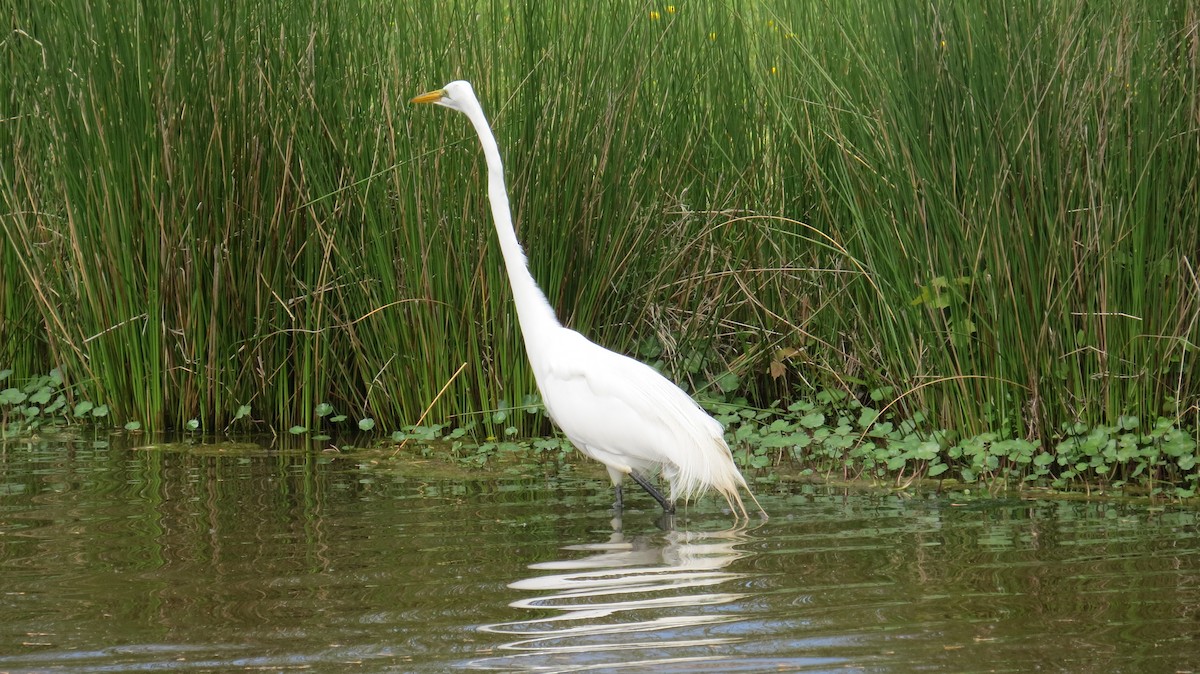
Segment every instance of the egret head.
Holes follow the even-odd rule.
[[[459,80],[448,83],[442,88],[419,95],[411,99],[411,103],[432,103],[460,111],[465,112],[468,105],[473,103],[477,100],[470,82]]]

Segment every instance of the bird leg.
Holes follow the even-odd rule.
[[[645,478],[634,471],[630,471],[629,476],[649,494],[662,506],[664,513],[671,514],[675,513],[675,504],[669,500],[651,483]]]
[[[668,532],[675,530],[675,526],[676,516],[674,512],[669,513],[665,512],[655,520],[655,525],[662,530]]]
[[[614,510],[619,513],[623,508],[623,494],[622,487],[619,483],[614,485],[615,496],[614,505]]]

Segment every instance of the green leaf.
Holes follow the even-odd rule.
[[[50,377],[43,375],[29,381],[22,389],[26,394],[32,394],[42,387],[50,383]]]
[[[727,371],[717,378],[714,385],[723,393],[729,393],[738,389],[740,385],[740,381],[738,375],[730,371]]]
[[[1118,418],[1118,426],[1123,430],[1130,431],[1136,429],[1140,423],[1139,417],[1130,415],[1123,415]]]
[[[959,348],[965,348],[971,344],[972,337],[977,331],[976,324],[971,320],[967,318],[951,321],[950,327],[952,342]]]
[[[45,408],[46,413],[53,413],[65,406],[66,402],[65,395],[60,393],[50,405]]]
[[[757,446],[764,448],[771,448],[775,449],[793,446],[795,444],[791,436],[785,435],[768,435],[759,442]]]
[[[75,417],[81,417],[90,412],[94,408],[94,404],[89,401],[82,401],[74,406],[73,413]]]
[[[766,430],[771,433],[778,433],[791,430],[794,425],[786,419],[776,419],[768,426]]]
[[[661,344],[655,336],[648,336],[639,341],[637,347],[637,352],[643,360],[651,360],[657,358],[663,351]]]
[[[129,421],[124,425],[124,429],[128,431],[137,431],[141,430],[142,426],[139,421]]]
[[[107,405],[101,405],[93,408],[92,412],[92,416],[96,418],[105,417],[109,414],[109,409]]]
[[[891,422],[875,423],[870,429],[868,433],[869,436],[879,438],[889,438],[894,432],[894,426]]]
[[[333,407],[328,403],[322,402],[316,406],[315,410],[316,414],[320,417],[324,417],[328,415],[333,411]]]
[[[928,475],[931,477],[935,477],[945,472],[950,467],[946,464],[942,463],[934,463],[929,466]]]
[[[864,428],[874,423],[879,418],[879,412],[869,407],[863,407],[857,423],[859,427]]]
[[[296,435],[300,435],[306,433],[308,429],[304,426],[300,425],[295,425],[288,429],[290,434]]]
[[[870,398],[873,402],[879,402],[883,400],[891,398],[894,392],[894,387],[890,386],[885,386],[871,390],[869,394]]]
[[[922,304],[927,304],[938,309],[943,309],[951,306],[951,297],[947,290],[950,286],[948,279],[944,276],[940,276],[931,280],[929,284],[921,287],[918,296],[909,302],[911,306],[918,306]]]
[[[16,388],[7,388],[0,392],[0,404],[13,405],[19,404],[25,401],[27,397],[25,393]]]
[[[825,421],[825,415],[819,412],[812,412],[801,417],[800,422],[805,428],[814,429],[823,425]]]
[[[29,398],[30,402],[40,405],[44,405],[49,402],[53,393],[52,389],[47,386],[43,386]]]
[[[372,418],[364,418],[359,420],[358,426],[361,431],[368,431],[372,430],[375,426],[375,420]]]
[[[340,423],[345,421],[348,417],[345,415],[336,415],[328,419],[332,423]]]
[[[185,424],[185,429],[189,431],[197,431],[200,427],[200,423],[198,419],[192,419],[188,420]]]
[[[0,382],[6,379],[13,373],[13,369],[9,369],[5,368],[7,369],[0,370]]]
[[[249,416],[252,410],[251,405],[247,404],[244,404],[239,406],[234,418],[234,421],[236,421]]]
[[[940,450],[940,446],[935,442],[927,441],[918,445],[911,453],[911,457],[923,461],[931,461],[938,457]]]
[[[787,410],[793,413],[813,411],[814,406],[811,402],[804,400],[800,400],[789,404]]]
[[[753,424],[748,423],[738,426],[735,430],[733,434],[735,442],[741,443],[750,438],[756,432]]]
[[[531,393],[529,394],[525,394],[522,399],[522,406],[527,414],[536,414],[542,411],[542,403],[539,395]]]

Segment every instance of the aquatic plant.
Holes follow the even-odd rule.
[[[508,158],[516,227],[528,248],[533,273],[564,320],[606,346],[648,358],[692,392],[732,392],[757,409],[788,408],[835,390],[930,439],[945,428],[964,438],[995,434],[996,443],[967,446],[928,469],[991,475],[995,448],[1034,467],[1097,476],[1088,429],[1122,429],[1122,419],[1145,419],[1136,429],[1101,433],[1121,451],[1179,451],[1174,436],[1121,444],[1127,434],[1152,436],[1161,422],[1195,439],[1200,393],[1197,359],[1200,144],[1196,12],[1191,3],[1064,2],[1015,6],[839,2],[741,2],[650,7],[644,3],[256,3],[253,8],[148,3],[135,8],[17,2],[0,53],[9,76],[0,82],[0,233],[0,365],[24,383],[57,369],[66,409],[84,401],[105,401],[111,423],[161,428],[321,427],[320,402],[389,431],[423,421],[470,428],[478,440],[542,434],[550,428],[539,412],[494,415],[534,394],[497,251],[488,234],[481,168],[467,131],[443,120],[413,117],[403,102],[429,82],[470,75],[489,110],[502,146],[529,148]],[[868,451],[824,411],[829,453]],[[899,452],[919,461],[932,449],[922,440]],[[441,176],[461,172],[456,194]]]

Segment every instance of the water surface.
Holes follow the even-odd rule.
[[[310,452],[139,449],[86,441],[8,443],[0,458],[0,672],[235,671],[402,672],[473,671],[566,671],[1175,672],[1200,668],[1200,516],[1192,508],[1117,503],[840,492],[823,488],[759,486],[759,497],[773,518],[738,527],[715,498],[692,508],[665,531],[652,501],[630,491],[624,517],[614,518],[603,478],[534,476],[499,479],[436,479],[388,469],[388,462]]]

